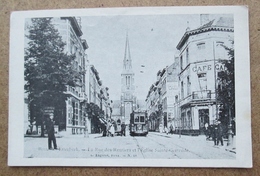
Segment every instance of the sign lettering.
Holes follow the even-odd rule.
[[[212,70],[212,65],[195,65],[192,69],[193,72],[206,72],[210,70]],[[215,64],[215,69],[218,71],[225,71],[226,69],[225,65],[223,64],[217,63],[219,64]]]

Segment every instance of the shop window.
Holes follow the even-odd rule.
[[[188,111],[187,112],[187,125],[190,129],[192,126],[192,121],[191,114],[190,110]]]

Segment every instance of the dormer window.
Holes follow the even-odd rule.
[[[198,42],[197,47],[199,50],[205,49],[205,42],[201,42],[203,43],[199,43]]]

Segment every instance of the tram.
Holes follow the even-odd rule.
[[[135,112],[133,111],[130,115],[130,122],[129,126],[130,130],[130,135],[133,136],[145,136],[147,135],[149,130],[148,126],[148,122],[147,113],[145,112]]]

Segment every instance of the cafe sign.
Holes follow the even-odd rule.
[[[214,69],[214,66],[213,68],[212,64],[197,64],[193,66],[192,69],[193,72],[206,72],[211,70]],[[215,70],[218,71],[225,71],[227,69],[224,64],[218,63],[215,64]]]

